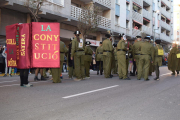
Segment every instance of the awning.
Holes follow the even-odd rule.
[[[137,7],[142,8],[141,6],[134,2],[132,3],[135,4]]]
[[[127,1],[125,2],[129,4],[131,2]]]
[[[143,25],[143,24],[134,20],[132,21],[135,22],[141,25]]]
[[[145,18],[143,18],[145,21],[149,22],[151,21]]]

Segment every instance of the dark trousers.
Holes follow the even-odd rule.
[[[100,72],[103,72],[103,61],[96,61],[97,67],[97,69],[98,73],[100,69]]]
[[[155,65],[156,77],[159,78],[160,71],[159,70],[159,66],[157,65]]]
[[[136,61],[133,60],[133,74],[135,74],[136,70],[137,66],[136,68]]]
[[[28,84],[28,77],[29,69],[20,69],[20,77],[21,83],[20,81],[20,86],[23,86],[24,84]]]

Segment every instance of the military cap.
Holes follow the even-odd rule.
[[[160,44],[161,42],[161,40],[157,39],[159,40],[155,40],[156,44]]]
[[[151,40],[151,38],[147,36],[143,39]]]
[[[110,34],[106,34],[105,37],[110,38],[112,36]]]
[[[115,47],[117,47],[117,44],[115,43],[112,45]]]
[[[90,41],[86,41],[85,43],[86,45],[90,45],[92,43]]]
[[[77,35],[81,34],[81,32],[79,31],[75,31],[74,34]]]
[[[102,42],[99,43],[102,44]]]
[[[136,38],[143,38],[140,36],[136,36]]]

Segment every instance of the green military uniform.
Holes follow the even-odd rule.
[[[103,48],[103,52],[104,62],[103,60],[104,67],[103,65],[104,69],[104,72],[105,78],[110,78],[111,76],[111,67],[112,55],[113,47],[111,42],[109,38],[107,38],[107,39],[103,41],[103,46],[102,44]]]
[[[117,55],[117,47],[114,47],[114,61],[111,62],[114,62],[114,66],[112,70],[113,74],[117,74],[118,68]]]
[[[83,40],[79,42],[77,39],[77,38],[76,36],[72,42],[71,57],[73,58],[74,56],[74,63],[75,71],[74,69],[75,73],[75,77],[76,76],[78,80],[85,78],[85,70],[84,63],[84,59],[85,51],[84,53],[85,47],[85,45],[84,40]]]
[[[69,39],[71,40],[69,46],[68,44],[69,48],[68,55],[68,60],[67,58],[68,62],[68,74],[70,79],[74,78],[73,77],[73,75],[74,71],[73,73],[74,67],[74,60],[71,60],[71,53],[72,45],[72,41],[74,38]]]
[[[85,51],[85,56],[84,60],[85,62],[85,73],[86,77],[90,77],[90,71],[89,73],[90,69],[90,65],[92,61],[92,56],[93,52],[90,47],[91,46],[87,46],[86,44]]]
[[[126,58],[126,54],[127,48],[125,46],[125,41],[124,40],[120,40],[117,45],[117,52],[118,66],[118,70],[119,78],[122,79],[126,79],[127,77],[127,71]]]
[[[155,66],[154,66],[154,63],[150,62],[150,67],[149,67],[149,75],[152,76],[152,72],[154,72],[155,71]],[[153,46],[153,44],[151,44],[152,45],[153,49],[152,49],[152,52],[154,52],[154,55],[155,55],[155,50]],[[155,56],[154,56],[155,57]]]
[[[138,41],[134,43],[132,47],[133,51],[132,49],[133,56],[133,60],[134,58],[136,63],[137,69],[137,73],[139,73],[138,70],[139,64],[139,60],[141,56],[140,54],[141,54],[140,48],[142,43],[142,41]]]
[[[132,45],[129,43],[125,44],[125,47],[130,49],[128,50],[126,50],[126,69],[127,71],[126,76],[128,76],[128,68],[129,64],[130,56],[132,53]]]
[[[169,54],[168,59],[168,69],[172,71],[172,75],[175,75],[175,71],[180,68],[176,68],[178,67],[178,62],[177,53],[179,53],[179,51],[176,46],[172,48]]]
[[[143,71],[144,73],[144,80],[149,80],[148,78],[149,72],[150,62],[151,60],[154,61],[154,54],[153,47],[148,41],[144,41],[146,42],[141,43],[140,48],[141,52],[140,53],[141,55],[138,62],[138,79],[141,79],[142,75]],[[144,38],[147,39],[149,38]]]
[[[43,77],[47,78],[46,72],[46,68],[43,68]]]
[[[163,49],[161,45],[157,44],[156,45],[154,48],[155,52],[154,51],[155,55],[155,61],[154,62],[156,74],[156,78],[154,79],[158,79],[159,78],[160,70],[159,72],[159,67],[162,66],[162,57],[164,56],[159,56],[158,53],[158,49]]]
[[[100,46],[96,49],[96,57],[95,55],[97,66],[97,74],[99,74],[99,69],[102,76],[103,68],[103,48],[104,47]]]
[[[60,68],[53,68],[51,69],[52,71],[53,83],[60,83],[61,82],[60,78],[61,72],[62,74],[62,69],[64,60],[64,56],[67,51],[68,51],[67,47],[66,47],[64,42],[60,41]]]

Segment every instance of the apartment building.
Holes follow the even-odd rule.
[[[180,1],[178,2],[174,5],[174,41],[178,41],[180,44]]]
[[[73,36],[73,32],[77,29],[77,25],[78,19],[81,14],[81,7],[86,5],[93,4],[100,7],[103,13],[98,17],[102,18],[98,27],[98,31],[94,33],[90,33],[87,37],[88,40],[92,41],[92,46],[98,46],[100,41],[103,41],[105,38],[105,34],[110,29],[114,36],[116,36],[120,33],[123,33],[127,35],[129,40],[133,40],[136,35],[141,35],[142,32],[148,34],[146,35],[154,36],[158,38],[162,39],[163,43],[166,44],[171,43],[173,34],[172,29],[173,31],[173,24],[172,20],[173,18],[172,11],[173,13],[172,5],[173,1],[163,0],[48,0],[47,5],[41,7],[41,11],[39,16],[41,17],[41,21],[46,22],[57,22],[61,23],[61,40],[68,44],[69,42],[69,38]],[[31,18],[28,10],[24,6],[24,2],[27,0],[1,0],[0,3],[0,42],[5,42],[5,26],[16,23],[22,23],[31,22]],[[114,37],[114,41],[117,41],[119,39],[117,37]]]

